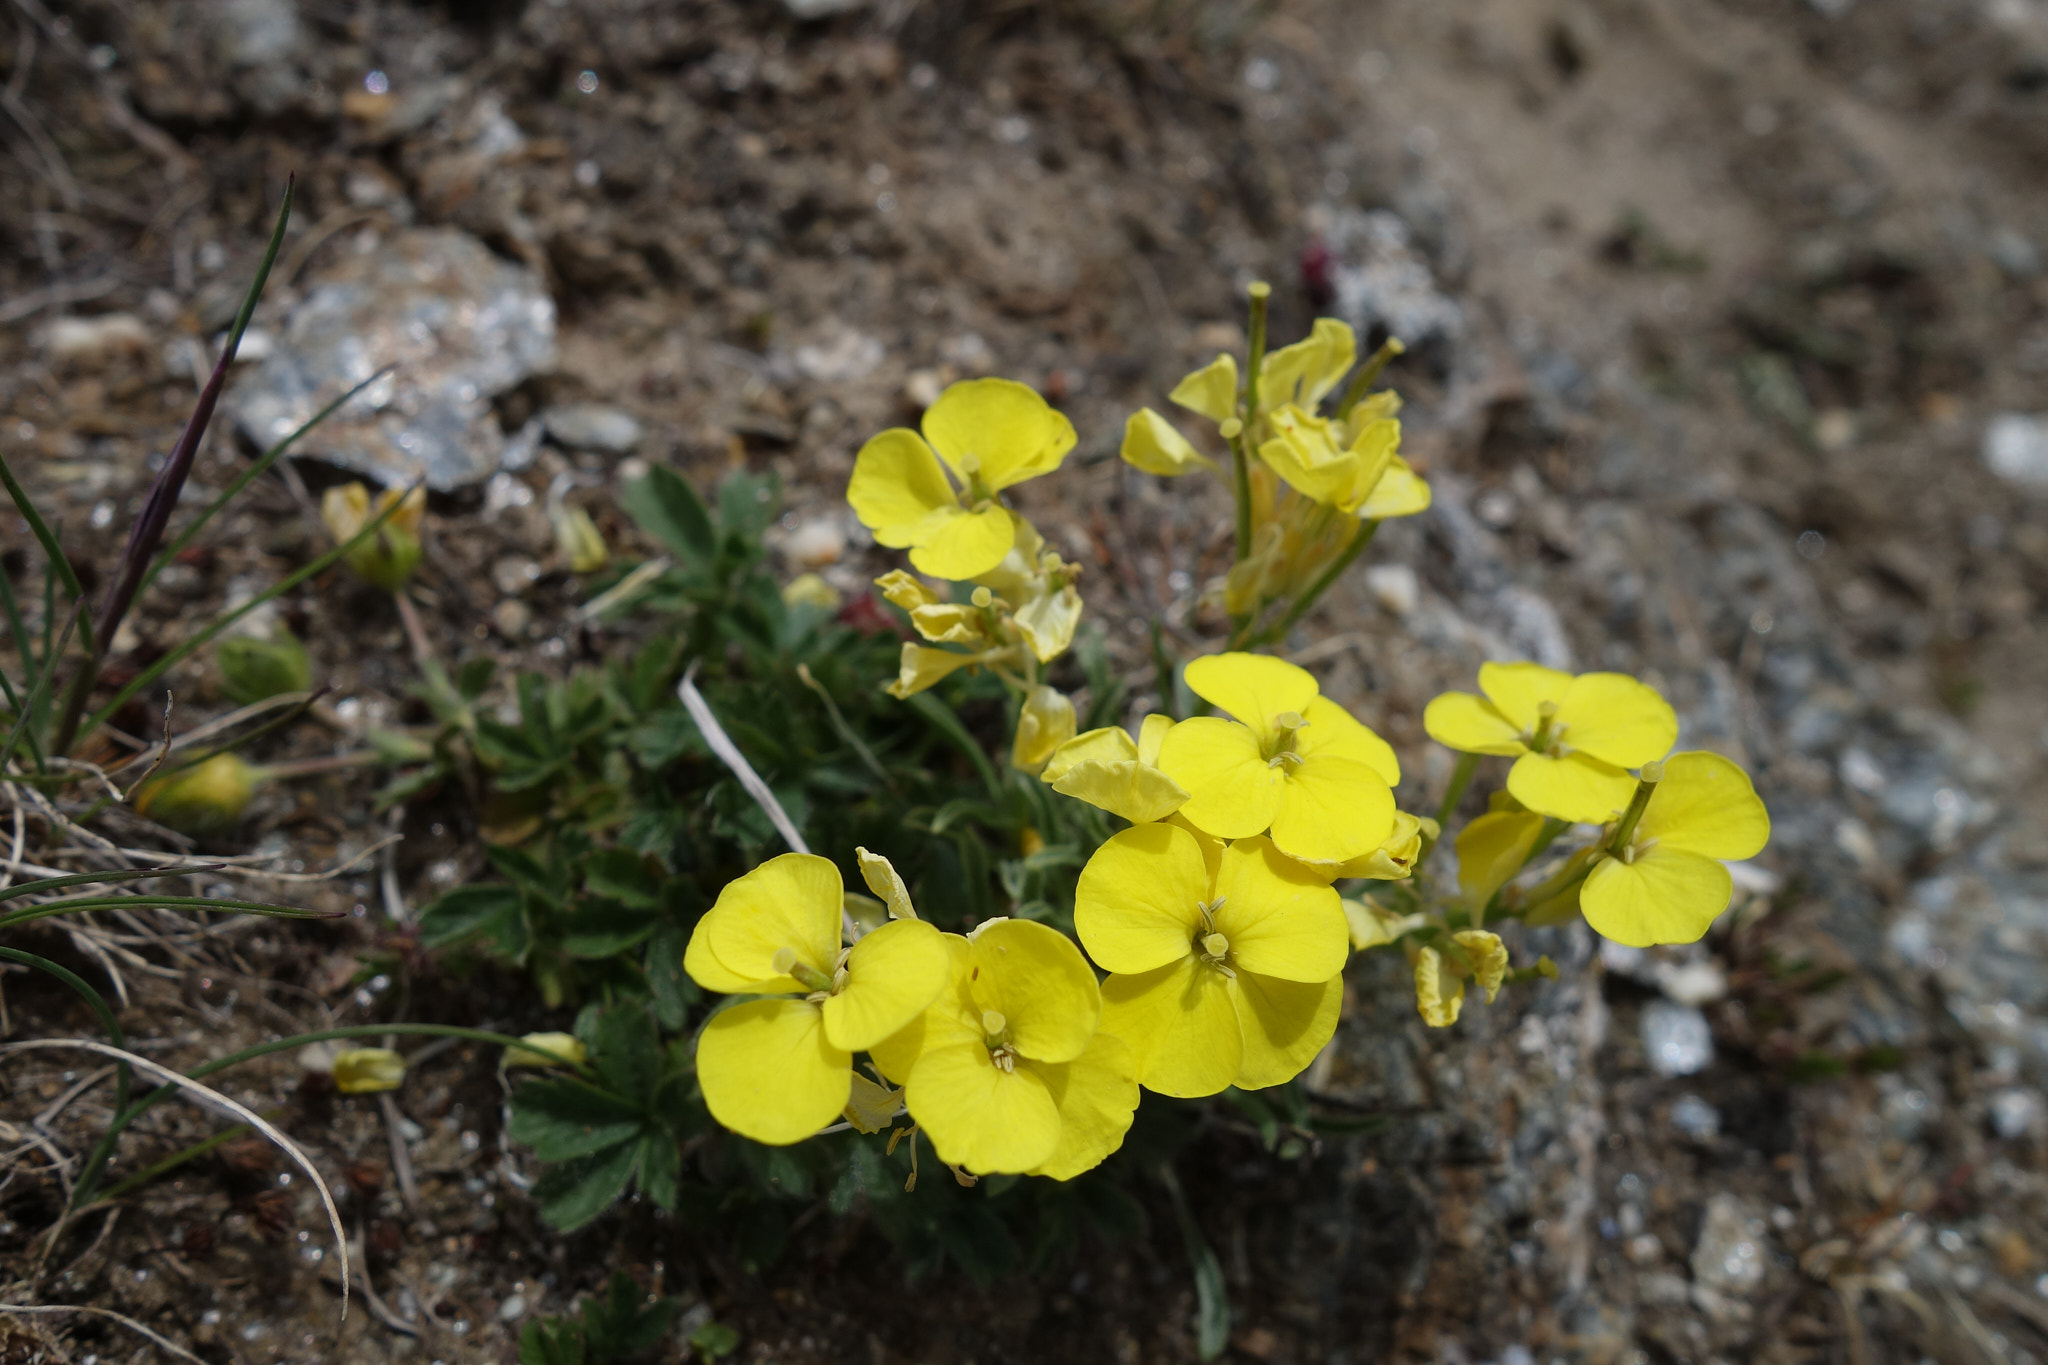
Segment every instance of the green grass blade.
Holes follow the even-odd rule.
[[[349,552],[379,532],[385,523],[405,503],[402,496],[369,521],[349,540],[284,578],[267,590],[188,637],[146,669],[119,691],[111,701],[87,719],[78,732],[86,735],[105,722],[134,696],[152,683],[156,678],[204,646],[238,620],[337,563]]]
[[[256,902],[199,897],[160,897],[138,895],[134,896],[69,897],[20,908],[0,916],[0,929],[11,929],[38,919],[97,910],[154,908],[194,910],[221,913],[244,913],[294,919],[329,919],[346,917],[343,911],[321,911]]]
[[[0,946],[0,959],[15,961],[44,972],[72,989],[92,1008],[115,1046],[127,1050],[127,1041],[114,1011],[102,995],[85,980],[61,965],[39,956],[14,948]],[[117,1117],[130,1107],[132,1071],[126,1061],[116,1061],[116,1092],[114,1108]]]
[[[75,602],[83,598],[83,589],[74,571],[51,530],[17,480],[4,457],[0,457],[0,486],[4,486],[43,549],[49,563],[57,572],[66,590]]]
[[[4,743],[0,743],[0,772],[5,772],[16,749],[29,729],[44,699],[48,696],[58,660],[68,645],[74,628],[89,630],[88,609],[83,602],[74,602],[71,616],[62,635],[53,649],[46,653],[36,678],[18,713],[16,724]]]
[[[0,890],[0,901],[75,885],[100,883],[107,884],[198,874],[220,870],[222,864],[202,864],[190,866],[95,872],[59,876],[15,884]]]
[[[395,366],[387,365],[334,400],[273,446],[233,479],[222,493],[200,512],[193,522],[159,554],[143,578],[141,589],[146,590],[164,568],[193,541],[206,524],[221,511],[252,482],[266,472],[291,449],[294,444],[368,387],[394,370]]]

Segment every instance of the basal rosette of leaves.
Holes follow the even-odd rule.
[[[593,613],[633,643],[559,678],[493,679],[481,665],[430,671],[420,688],[435,725],[384,741],[398,770],[385,799],[470,789],[495,880],[449,892],[423,915],[421,940],[451,968],[484,956],[523,967],[589,1063],[583,1073],[539,1067],[513,1091],[511,1133],[546,1164],[535,1197],[559,1227],[584,1225],[632,1189],[760,1262],[778,1253],[808,1198],[871,1218],[919,1269],[950,1261],[983,1275],[1056,1250],[1081,1226],[1126,1227],[1152,1173],[1224,1110],[1250,1116],[1278,1152],[1353,1121],[1306,1080],[1338,1028],[1355,954],[1399,952],[1425,1023],[1451,1027],[1474,1000],[1556,975],[1521,930],[1577,918],[1626,945],[1690,942],[1709,930],[1733,897],[1728,863],[1757,855],[1769,817],[1735,762],[1681,743],[1679,717],[1641,680],[1501,660],[1427,708],[1426,733],[1459,756],[1446,788],[1427,794],[1356,705],[1276,653],[1303,637],[1318,601],[1369,548],[1379,523],[1429,508],[1427,478],[1400,453],[1399,398],[1375,386],[1399,342],[1361,362],[1349,327],[1323,318],[1302,341],[1268,351],[1263,291],[1254,290],[1247,355],[1219,357],[1176,385],[1169,399],[1210,429],[1192,436],[1149,407],[1130,417],[1120,453],[1139,478],[1225,477],[1235,512],[1231,560],[1181,634],[1223,621],[1195,658],[1165,660],[1155,705],[1131,697],[1102,641],[1129,623],[1090,619],[1086,574],[1028,514],[1033,489],[1056,490],[1077,435],[1065,416],[1021,383],[975,379],[944,391],[919,426],[878,433],[858,454],[848,501],[882,546],[908,552],[852,602],[816,575],[778,583],[762,547],[777,491],[760,475],[730,473],[707,504],[681,475],[657,466],[626,488],[623,504],[659,557],[592,556]],[[715,724],[707,727],[677,696],[686,678]]]

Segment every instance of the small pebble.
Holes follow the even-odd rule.
[[[1367,588],[1381,605],[1395,615],[1404,617],[1412,613],[1419,604],[1420,587],[1418,577],[1413,568],[1405,564],[1389,563],[1374,565],[1367,569],[1365,576]]]
[[[509,640],[523,639],[532,620],[532,611],[520,600],[508,597],[498,602],[492,611],[492,621],[499,634]]]
[[[784,551],[792,562],[806,569],[816,569],[832,564],[842,557],[846,548],[846,536],[843,527],[834,519],[822,518],[806,522],[797,528],[784,543]]]
[[[501,1322],[509,1323],[514,1322],[524,1316],[527,1305],[524,1296],[515,1293],[503,1301],[498,1307],[497,1316]]]
[[[644,428],[636,418],[618,408],[592,403],[572,403],[552,406],[543,411],[540,418],[549,437],[558,444],[573,449],[613,455],[625,455],[637,448],[644,437]]]
[[[1659,999],[1647,1005],[1642,1012],[1640,1030],[1648,1061],[1653,1070],[1667,1078],[1696,1074],[1710,1065],[1714,1057],[1712,1034],[1708,1021],[1698,1008]]]
[[[1670,1112],[1670,1120],[1674,1128],[1687,1137],[1700,1141],[1710,1141],[1719,1135],[1721,1121],[1719,1111],[1711,1104],[1696,1094],[1685,1094],[1673,1102]]]

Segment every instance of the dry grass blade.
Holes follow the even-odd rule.
[[[0,1045],[0,1056],[41,1049],[70,1049],[87,1051],[128,1062],[134,1069],[195,1098],[202,1105],[223,1111],[247,1124],[286,1153],[305,1172],[320,1195],[337,1246],[343,1283],[342,1318],[347,1318],[350,1268],[348,1245],[337,1206],[329,1187],[304,1151],[278,1129],[253,1110],[204,1085],[145,1057],[110,1045],[83,1039],[36,1039]]]
[[[202,1365],[210,1365],[206,1361],[134,1319],[109,1309],[85,1305],[23,1305],[0,1303],[0,1313],[31,1314],[57,1314],[74,1313],[103,1317],[115,1321],[144,1337],[176,1358]]]

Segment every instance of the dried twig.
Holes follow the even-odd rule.
[[[87,1305],[25,1305],[0,1303],[0,1313],[27,1314],[85,1314],[110,1319],[130,1329],[177,1358],[200,1365],[209,1365],[208,1362],[134,1319],[109,1309]]]

